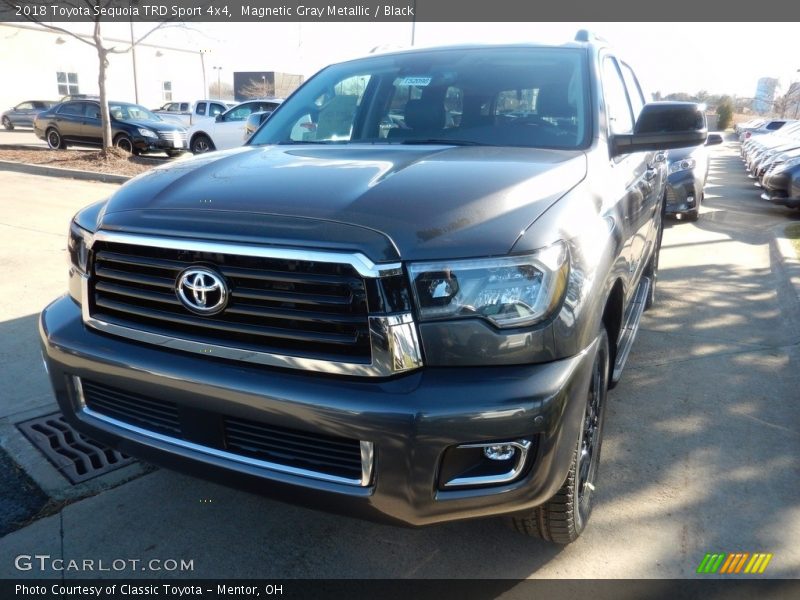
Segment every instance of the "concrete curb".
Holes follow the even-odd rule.
[[[60,177],[99,182],[121,184],[127,182],[132,177],[122,175],[94,172],[31,164],[0,160],[0,170],[13,171],[29,174],[56,177]]]
[[[786,270],[788,278],[794,289],[796,298],[800,303],[800,262],[792,244],[785,235],[786,228],[794,222],[788,222],[771,229],[774,239],[778,257],[784,269]]]

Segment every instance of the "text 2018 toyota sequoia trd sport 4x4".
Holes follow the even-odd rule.
[[[40,324],[45,360],[60,407],[74,427],[131,455],[297,503],[394,523],[416,525],[501,514],[510,515],[521,532],[566,544],[585,528],[596,486],[607,391],[620,377],[642,313],[653,301],[661,236],[666,162],[659,151],[704,143],[705,119],[694,103],[648,103],[633,71],[604,44],[583,33],[564,46],[507,45],[428,49],[377,55],[324,68],[282,104],[243,147],[153,169],[125,185],[111,198],[78,212],[69,230],[69,293],[43,310]]]

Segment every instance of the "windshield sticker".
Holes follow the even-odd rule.
[[[399,82],[399,86],[415,86],[422,87],[427,86],[432,82],[432,77],[421,77],[418,76],[414,77],[405,77]]]

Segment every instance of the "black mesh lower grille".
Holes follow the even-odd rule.
[[[357,440],[292,429],[253,420],[223,415],[146,396],[131,390],[124,390],[82,378],[83,399],[87,407],[97,413],[146,430],[242,456],[315,473],[359,481],[362,475],[361,446]]]

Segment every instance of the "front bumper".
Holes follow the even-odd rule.
[[[765,174],[762,180],[762,186],[764,189],[761,198],[778,205],[783,205],[792,208],[800,208],[800,169],[795,168],[788,171],[780,171]]]
[[[182,139],[176,143],[174,140],[170,139],[137,137],[133,139],[133,143],[136,150],[140,152],[164,152],[168,151],[173,152],[189,152],[188,141]]]
[[[666,214],[671,215],[682,215],[696,210],[702,197],[704,184],[702,175],[692,170],[688,170],[675,173],[669,175],[667,182],[666,209]]]
[[[39,322],[45,359],[57,400],[68,421],[85,434],[145,460],[295,503],[374,520],[416,525],[522,511],[548,501],[562,485],[572,461],[585,408],[585,396],[595,350],[595,343],[575,357],[540,365],[474,368],[427,368],[389,379],[346,378],[251,366],[164,350],[99,333],[83,325],[79,307],[67,296],[45,308]],[[374,460],[368,485],[353,486],[267,469],[125,429],[95,418],[81,409],[72,383],[75,376],[151,397],[167,399],[183,407],[239,417],[291,429],[372,442]],[[461,444],[508,439],[533,439],[534,449],[520,479],[492,487],[442,490],[438,480],[445,450]]]

